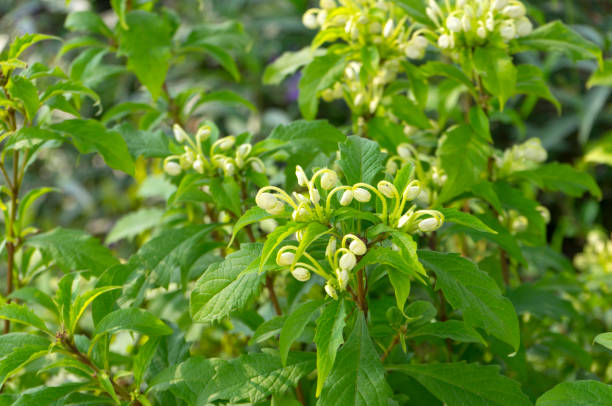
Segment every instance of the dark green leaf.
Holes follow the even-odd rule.
[[[343,342],[343,329],[345,325],[346,312],[345,311],[344,300],[342,299],[329,301],[326,303],[321,315],[317,320],[314,341],[317,347],[317,396],[320,395],[328,376],[332,370],[336,357],[337,349]]]
[[[375,184],[375,182],[384,169],[384,163],[386,158],[386,154],[382,153],[379,146],[376,142],[357,136],[350,136],[345,142],[340,144],[341,159],[337,162],[343,172],[348,184],[354,184],[360,182],[371,184]]]
[[[607,406],[612,404],[612,386],[597,381],[589,380],[583,380],[585,381],[567,382],[561,383],[542,395],[536,402],[536,406]]]
[[[281,360],[284,366],[286,363],[290,348],[293,342],[300,337],[307,325],[318,311],[323,303],[319,300],[315,300],[313,301],[309,301],[302,304],[289,314],[285,320],[280,332],[279,351]]]
[[[172,334],[172,329],[162,321],[146,310],[135,308],[118,309],[110,313],[97,323],[94,334],[97,336],[106,333],[113,334],[122,330],[126,330],[135,331],[145,335],[153,337]]]
[[[329,54],[317,57],[304,68],[302,76],[299,83],[299,97],[298,101],[301,113],[306,119],[311,120],[316,117],[318,108],[318,97],[320,92],[330,87],[336,82],[343,72],[345,63],[343,55],[339,54],[329,53]]]

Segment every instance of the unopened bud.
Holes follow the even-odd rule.
[[[219,142],[218,147],[220,149],[223,151],[230,149],[234,144],[235,143],[235,139],[233,136],[229,136],[224,138]]]
[[[503,10],[503,14],[511,18],[515,18],[516,19],[524,16],[526,11],[523,5],[521,4],[517,4],[519,5],[514,5],[506,7]]]
[[[380,192],[382,194],[386,197],[389,198],[393,198],[398,194],[396,189],[394,185],[387,181],[380,181],[377,186],[377,188]]]
[[[400,229],[404,227],[406,225],[410,218],[406,213],[399,218],[397,227]]]
[[[261,161],[257,160],[252,160],[251,163],[251,168],[256,172],[260,173],[264,173],[265,172],[265,168]]]
[[[199,157],[194,161],[192,166],[195,171],[201,174],[204,172],[204,164],[201,158],[202,157]]]
[[[252,148],[251,144],[247,143],[243,144],[242,144],[238,147],[236,151],[236,155],[242,158],[246,158],[250,153],[252,149]]]
[[[211,127],[207,125],[204,125],[199,128],[197,133],[196,136],[201,142],[207,140],[210,136],[212,132]]]
[[[164,170],[168,175],[175,176],[179,175],[181,172],[181,166],[177,163],[173,161],[168,161],[164,163]]]
[[[282,253],[277,257],[277,264],[280,266],[289,266],[293,264],[295,257],[295,253],[286,251]]]
[[[327,171],[322,175],[321,180],[321,186],[324,190],[328,190],[332,188],[337,184],[338,178],[338,177],[335,171]]]
[[[318,26],[317,20],[316,11],[315,9],[310,9],[303,15],[302,20],[303,23],[306,28],[311,29],[316,29]]]
[[[403,195],[403,199],[407,200],[408,201],[414,200],[419,194],[421,190],[420,185],[418,181],[412,181],[404,190]]]
[[[325,255],[329,257],[331,256],[335,253],[337,245],[336,239],[335,237],[331,237],[328,242],[327,246],[326,247]]]
[[[310,272],[306,269],[302,267],[296,267],[296,268],[291,271],[291,272],[295,279],[301,282],[305,282],[309,280],[310,278]]]
[[[361,188],[355,188],[353,191],[353,197],[359,202],[364,203],[369,202],[371,198],[371,194],[365,189]]]
[[[182,143],[186,141],[188,137],[187,133],[184,130],[180,125],[176,124],[174,124],[173,129],[174,136],[177,142]]]
[[[355,255],[351,252],[347,252],[340,257],[339,264],[340,268],[343,269],[350,270],[354,268],[356,264],[356,259]]]
[[[523,17],[516,22],[516,27],[517,35],[522,37],[527,35],[531,33],[533,29],[533,26],[530,20],[526,17]]]
[[[304,171],[300,165],[298,165],[297,164],[295,173],[296,175],[297,181],[299,185],[304,187],[307,186],[309,181]]]
[[[342,206],[346,206],[350,204],[352,202],[353,198],[353,192],[350,190],[345,190],[340,199],[340,203]]]
[[[448,29],[452,32],[460,32],[462,28],[462,26],[461,22],[457,17],[453,16],[449,16],[446,21],[446,25]]]
[[[273,208],[279,201],[272,193],[262,192],[264,193],[259,193],[257,194],[255,199],[257,206],[264,210],[268,210]]]
[[[336,300],[338,299],[337,293],[334,287],[328,282],[325,286],[325,290],[328,295],[332,298]]]
[[[309,192],[310,201],[314,204],[318,204],[320,200],[320,195],[319,191],[315,188],[313,187]]]
[[[335,271],[338,282],[338,284],[341,290],[345,290],[350,278],[350,276],[347,270],[336,269]]]
[[[438,38],[438,46],[443,49],[447,49],[451,47],[451,37],[445,33]]]
[[[429,232],[437,230],[441,225],[439,221],[435,218],[431,217],[433,218],[429,218],[422,220],[418,223],[418,227],[421,231],[425,232]]]
[[[385,37],[389,37],[392,33],[395,27],[394,22],[392,19],[389,19],[385,24],[383,30],[383,36]]]
[[[349,246],[349,250],[356,255],[360,256],[365,254],[367,252],[367,248],[364,242],[360,239],[353,239]]]

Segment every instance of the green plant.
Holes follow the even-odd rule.
[[[520,1],[322,0],[318,8],[305,11],[303,25],[318,30],[310,47],[280,56],[263,74],[267,83],[276,84],[301,69],[298,104],[304,119],[277,125],[269,135],[244,132],[234,136],[216,125],[202,105],[214,101],[256,109],[251,102],[224,87],[240,77],[240,67],[227,50],[247,47],[248,36],[237,22],[191,26],[171,10],[146,1],[112,1],[117,26],[111,28],[93,11],[74,12],[65,21],[69,31],[86,32],[63,43],[60,55],[80,54],[70,61],[70,75],[40,63],[29,65],[17,58],[26,47],[49,36],[29,35],[15,39],[2,57],[2,116],[4,145],[0,165],[5,178],[5,242],[8,276],[6,301],[0,308],[7,329],[0,339],[0,403],[15,404],[204,405],[208,404],[339,405],[554,405],[609,404],[612,400],[605,364],[610,341],[602,316],[609,304],[608,243],[595,236],[575,263],[584,273],[578,274],[546,231],[554,217],[542,196],[601,197],[601,190],[589,173],[566,163],[551,162],[538,137],[504,144],[496,133],[508,116],[521,123],[540,98],[561,111],[561,104],[549,89],[544,72],[522,56],[557,51],[574,60],[592,59],[602,67],[594,78],[606,76],[601,49],[558,20],[535,28]],[[109,167],[127,173],[156,200],[142,200],[109,231],[105,245],[81,230],[58,228],[42,233],[30,226],[27,210],[36,199],[54,189],[47,187],[23,194],[22,183],[39,150],[72,143],[81,154],[99,153]],[[180,70],[190,63],[209,63],[208,56],[224,71],[219,91],[181,83]],[[145,87],[127,100],[93,92],[116,77]],[[321,99],[348,109],[346,121],[337,126],[316,119]]]

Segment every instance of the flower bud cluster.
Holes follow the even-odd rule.
[[[251,154],[252,144],[244,143],[237,146],[235,136],[227,136],[212,143],[207,156],[204,152],[203,143],[209,139],[212,133],[211,127],[207,125],[200,126],[194,138],[190,135],[179,125],[175,123],[173,130],[175,139],[178,143],[183,145],[184,152],[179,155],[172,155],[164,158],[164,171],[170,176],[179,176],[183,171],[192,170],[200,174],[207,174],[212,175],[220,169],[225,176],[232,176],[238,171],[245,170],[249,167],[256,172],[261,173],[265,172],[265,167],[262,160]]]
[[[574,265],[583,272],[587,272],[598,275],[612,273],[612,234],[609,238],[604,232],[597,230],[593,230],[588,233],[587,238],[587,242],[582,253],[578,254],[574,257]]]
[[[510,174],[513,172],[531,169],[546,161],[547,157],[547,152],[541,144],[540,138],[531,138],[521,144],[518,144],[509,149],[505,150],[502,156],[496,158],[496,163],[502,176]]]
[[[513,39],[528,35],[533,29],[532,23],[526,16],[526,7],[518,0],[455,0],[452,5],[446,0],[446,6],[441,6],[434,0],[429,0],[426,10],[427,15],[437,27],[435,31],[438,47],[451,52],[492,43],[506,43]]]
[[[416,30],[406,25],[407,17],[402,9],[390,1],[350,0],[320,0],[320,7],[307,10],[303,17],[303,23],[307,28],[320,30],[314,42],[315,47],[327,42],[342,41],[346,46],[341,50],[348,55],[348,62],[343,75],[339,81],[322,92],[322,98],[327,101],[345,98],[352,110],[358,113],[375,113],[383,95],[384,86],[394,80],[402,69],[401,61],[407,58],[416,60],[424,57],[428,42],[422,34],[424,30]],[[382,64],[372,71],[364,70],[361,59],[362,51],[366,47],[374,47]]]

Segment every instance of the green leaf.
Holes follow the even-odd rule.
[[[432,20],[427,16],[426,9],[426,3],[420,0],[393,0],[391,1],[399,5],[406,13],[409,16],[416,21],[424,25],[428,26],[432,26]]]
[[[465,342],[480,343],[486,346],[486,343],[480,334],[474,329],[466,325],[464,322],[456,320],[447,320],[449,321],[442,322],[428,323],[417,329],[410,331],[405,338],[411,338],[425,336],[431,336],[446,339],[451,339],[460,342]]]
[[[313,371],[315,366],[313,353],[295,352],[289,355],[286,365],[283,366],[277,354],[264,353],[246,354],[234,360],[221,364],[213,380],[217,387],[204,400],[211,402],[218,399],[227,399],[234,403],[246,398],[253,403],[263,400],[271,394],[282,394],[296,386],[299,379]]]
[[[17,299],[21,300],[25,302],[34,303],[38,304],[47,309],[55,315],[59,316],[59,311],[56,304],[50,296],[39,289],[35,287],[31,286],[26,286],[12,292],[8,297],[12,299]]]
[[[370,337],[364,315],[359,312],[353,329],[346,342],[338,354],[337,360],[322,392],[318,405],[325,406],[339,405],[348,406],[387,406],[392,392],[385,379],[385,372],[375,347]]]
[[[463,84],[473,96],[477,96],[477,91],[469,77],[467,77],[463,71],[456,66],[446,63],[434,61],[430,61],[421,67],[424,73],[429,77],[438,76],[449,78],[460,84]]]
[[[66,272],[77,270],[91,270],[95,275],[99,275],[105,270],[118,262],[109,249],[104,246],[96,239],[83,231],[69,229],[57,228],[49,232],[33,236],[27,239],[26,244],[37,248],[50,259],[52,259],[60,268]]]
[[[18,229],[22,230],[23,228],[25,215],[32,204],[39,198],[50,192],[58,191],[58,189],[49,187],[43,187],[30,190],[20,201],[18,209],[17,220]]]
[[[103,157],[105,162],[111,167],[122,171],[130,175],[134,175],[134,163],[128,150],[127,145],[119,133],[107,130],[102,124],[94,120],[74,119],[65,121],[53,125],[51,129],[71,135],[74,144],[79,151],[84,154],[88,153],[97,152]]]
[[[587,191],[600,200],[602,195],[599,187],[591,175],[585,172],[580,171],[567,164],[554,162],[541,165],[535,169],[522,171],[513,173],[512,176],[517,177],[532,182],[544,190],[555,191],[560,191],[568,195],[575,197],[580,197]]]
[[[170,366],[163,370],[146,383],[149,385],[148,392],[160,392],[168,390],[176,397],[184,400],[191,404],[196,404],[198,397],[215,374],[215,362],[209,359],[205,359],[200,357],[191,357],[183,362]]]
[[[595,86],[605,86],[612,87],[612,59],[607,59],[603,61],[603,65],[593,72],[587,83],[588,88]]]
[[[465,125],[460,125],[449,130],[441,139],[437,153],[442,166],[448,177],[440,195],[440,201],[445,202],[466,191],[470,190],[472,186],[478,183],[486,170],[489,153],[489,146],[473,132],[469,126]]]
[[[71,393],[78,391],[84,384],[80,382],[76,382],[74,383],[67,383],[57,386],[41,386],[32,388],[22,391],[17,399],[11,406],[51,405],[56,404],[56,402],[62,403],[61,400]],[[102,402],[102,400],[97,396],[97,402]],[[69,402],[66,405],[75,403]],[[108,403],[100,403],[104,405]]]
[[[512,60],[505,50],[491,47],[477,47],[474,53],[473,60],[475,68],[481,76],[484,85],[491,95],[498,98],[500,105],[500,110],[503,110],[505,103],[510,97],[514,95],[517,78],[517,68],[513,65]]]
[[[276,85],[281,83],[286,77],[295,73],[300,68],[312,62],[315,57],[325,54],[325,51],[320,49],[314,50],[309,46],[295,52],[285,52],[273,62],[267,66],[263,74],[262,82],[266,85]]]
[[[75,95],[73,94],[88,96],[94,101],[96,105],[100,105],[101,101],[97,93],[82,84],[71,81],[62,81],[49,86],[45,89],[45,91],[40,98],[41,102],[47,101],[50,106],[54,97],[68,94]],[[74,107],[70,106],[73,110]]]
[[[404,373],[415,379],[448,406],[531,406],[532,404],[528,397],[522,392],[518,383],[504,376],[499,374],[499,366],[483,366],[461,362],[459,363],[424,364],[399,365],[388,367],[389,369]]]
[[[278,226],[273,232],[268,235],[262,249],[259,267],[262,268],[270,258],[276,248],[287,238],[298,231],[306,227],[309,223],[301,223],[289,222],[282,226]]]
[[[10,46],[7,59],[17,58],[27,49],[31,46],[40,41],[53,39],[56,40],[60,40],[60,38],[53,36],[41,34],[28,33],[14,39]]]
[[[319,151],[328,154],[336,151],[338,147],[338,143],[347,140],[346,136],[335,127],[324,120],[309,121],[301,120],[297,120],[285,125],[280,125],[276,126],[268,138],[270,139],[286,141],[288,147],[297,153],[303,154],[306,149],[312,153]]]
[[[439,208],[435,210],[439,210],[444,216],[444,220],[446,224],[446,222],[458,224],[471,228],[475,230],[483,232],[496,234],[497,232],[488,226],[484,223],[478,218],[468,213],[452,208]]]
[[[325,305],[321,315],[317,320],[314,341],[317,347],[317,382],[316,397],[320,395],[328,376],[332,370],[335,360],[338,348],[343,342],[343,329],[345,325],[345,320],[346,314],[344,301],[341,297],[339,300],[328,301]]]
[[[136,128],[130,123],[124,122],[114,128],[124,139],[131,156],[135,160],[140,157],[155,158],[163,158],[172,154],[169,147],[169,138],[161,131],[152,131],[140,130]]]
[[[135,115],[139,112],[146,113],[154,112],[155,108],[145,103],[132,102],[128,101],[126,102],[118,103],[105,111],[100,121],[106,125],[110,122],[119,120],[123,117],[130,115]],[[122,123],[122,127],[124,125],[130,123]],[[121,133],[121,130],[117,130]],[[131,126],[127,128],[132,128]]]
[[[418,255],[424,265],[435,273],[437,278],[436,290],[442,289],[448,302],[455,308],[461,310],[465,321],[468,325],[481,328],[498,339],[511,345],[514,349],[518,350],[520,339],[519,327],[517,316],[511,302],[501,294],[499,287],[489,275],[482,271],[472,262],[453,253],[443,253],[421,250]]]
[[[11,333],[6,333],[0,336],[0,358],[10,354],[18,348],[26,346],[33,346],[48,347],[51,343],[48,338],[42,336],[20,332],[15,332]]]
[[[46,345],[41,346],[37,345],[27,345],[16,349],[0,360],[0,387],[1,389],[8,377],[16,373],[29,363],[47,354],[50,346]]]
[[[602,53],[600,48],[595,44],[585,39],[580,35],[560,21],[554,21],[537,28],[528,35],[518,39],[518,43],[523,47],[530,49],[548,52],[557,51],[566,54],[574,60],[591,59],[597,59],[602,65]]]
[[[227,246],[231,246],[238,232],[247,226],[260,221],[273,218],[280,218],[285,216],[285,214],[276,215],[272,215],[257,206],[253,206],[244,213],[236,222],[233,227],[232,236]]]
[[[552,103],[557,109],[558,114],[561,114],[561,106],[559,102],[551,92],[543,76],[542,72],[538,67],[531,65],[519,65],[517,73],[516,92],[521,94],[532,95],[545,99]]]
[[[259,293],[265,274],[257,272],[257,264],[262,251],[262,243],[242,244],[240,250],[228,255],[223,262],[212,264],[196,283],[190,299],[190,311],[194,322],[205,323],[210,323],[228,316],[232,311],[241,309]]]
[[[111,244],[124,238],[131,239],[152,228],[160,224],[164,214],[163,210],[155,208],[143,208],[130,213],[120,218],[115,224],[108,234],[105,241],[106,244]]]
[[[69,320],[70,332],[73,333],[75,332],[79,320],[88,306],[100,295],[112,290],[121,289],[121,286],[104,286],[106,287],[101,287],[90,290],[78,296],[74,302],[70,307],[70,313]]]
[[[280,357],[283,364],[286,365],[289,352],[292,343],[300,337],[307,325],[322,306],[322,301],[318,300],[314,300],[303,303],[287,316],[280,332],[279,349]]]
[[[278,336],[287,317],[287,315],[283,315],[274,317],[260,324],[254,332],[249,342],[250,344],[257,343],[262,343],[268,340],[273,337]]]
[[[36,115],[39,107],[39,101],[38,92],[34,84],[29,80],[21,76],[12,75],[7,85],[7,89],[12,98],[20,101],[24,108],[27,120],[31,122]]]
[[[161,339],[160,337],[152,337],[147,340],[145,344],[140,347],[137,354],[134,358],[133,366],[134,374],[134,378],[138,387],[143,380],[144,375],[152,361],[155,355],[160,343]]]
[[[94,335],[98,336],[105,333],[112,334],[122,330],[127,330],[134,331],[152,337],[172,334],[172,329],[162,321],[146,310],[137,308],[127,308],[113,311],[100,320],[95,327]]]
[[[234,80],[239,81],[241,76],[237,65],[230,53],[223,48],[216,45],[204,43],[202,44],[198,44],[197,49],[203,51],[208,54],[222,66],[226,71],[230,73]]]
[[[118,54],[128,58],[127,66],[129,70],[133,71],[141,82],[149,91],[155,101],[162,93],[162,86],[165,80],[171,54],[172,39],[174,32],[174,27],[168,18],[158,14],[141,10],[134,10],[126,14],[125,21],[128,27],[122,26],[119,30],[119,43]]]
[[[64,25],[67,29],[71,31],[95,33],[111,38],[113,37],[113,33],[104,22],[99,15],[91,11],[76,11],[69,14],[66,18]]]
[[[603,333],[599,334],[594,338],[594,342],[603,346],[611,350],[612,350],[612,332],[606,332],[608,333]]]
[[[257,109],[250,101],[246,99],[234,92],[226,90],[222,90],[203,94],[202,97],[198,100],[197,105],[200,105],[211,102],[219,102],[227,104],[239,104],[247,107],[253,111],[257,111]]]
[[[360,182],[371,184],[375,184],[375,182],[384,169],[384,163],[386,158],[386,154],[382,153],[379,146],[376,142],[357,136],[349,136],[345,142],[340,144],[341,159],[337,162],[342,170],[347,181],[351,185]]]
[[[29,325],[45,332],[49,332],[49,330],[42,319],[41,319],[32,311],[25,306],[23,306],[12,303],[0,306],[0,319],[3,319],[23,324]]]
[[[56,132],[36,127],[23,127],[16,132],[16,133],[9,137],[5,145],[5,150],[35,149],[42,144],[46,146],[59,146],[65,139],[63,136]]]
[[[427,129],[432,128],[428,118],[418,105],[404,95],[393,95],[392,100],[391,109],[394,115],[408,124],[408,125],[423,129]]]
[[[307,120],[311,120],[316,117],[318,108],[318,97],[320,92],[330,87],[336,82],[343,72],[345,64],[344,55],[330,53],[326,55],[315,57],[304,69],[299,84],[299,95],[298,102],[301,113]]]
[[[584,381],[566,382],[560,383],[553,388],[542,395],[536,402],[536,406],[607,406],[612,404],[612,386],[598,381],[588,380],[582,380]]]
[[[241,191],[240,187],[233,177],[228,177],[222,178],[216,177],[210,180],[210,190],[213,190],[212,197],[217,210],[227,210],[239,217],[242,211],[241,206],[242,199],[241,198]]]

